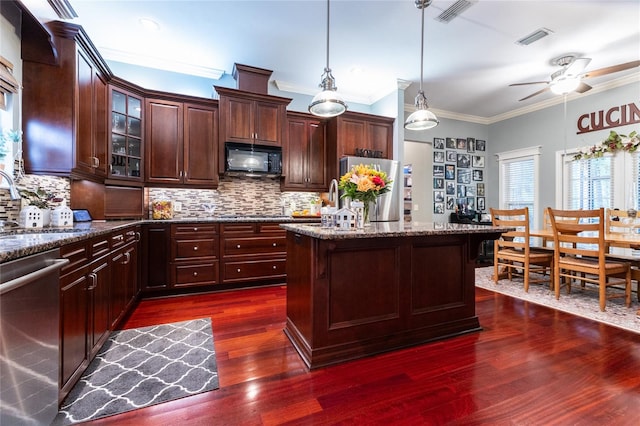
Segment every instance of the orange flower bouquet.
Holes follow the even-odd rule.
[[[342,198],[349,198],[353,200],[361,200],[364,204],[364,210],[365,222],[368,221],[370,203],[375,203],[378,196],[390,191],[392,181],[388,179],[386,172],[376,170],[370,166],[361,164],[352,167],[350,171],[341,176],[339,184],[339,188],[343,191]]]

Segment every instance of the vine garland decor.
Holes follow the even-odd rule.
[[[636,130],[627,135],[619,134],[614,131],[610,131],[608,138],[603,141],[600,145],[594,145],[585,152],[581,151],[574,155],[574,160],[597,158],[601,157],[606,153],[615,153],[619,151],[634,152],[640,148],[640,138]]]

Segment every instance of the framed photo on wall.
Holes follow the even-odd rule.
[[[483,181],[483,170],[474,169],[473,172],[473,181]]]
[[[436,177],[444,177],[445,173],[445,166],[443,165],[433,165],[433,176]]]
[[[477,186],[477,196],[484,197],[485,195],[485,187],[484,183],[478,183]]]
[[[455,195],[456,184],[452,181],[447,181],[446,184],[446,190],[445,190],[447,195]]]
[[[444,192],[445,191],[435,191],[433,192],[434,196],[434,200],[436,203],[441,202],[439,203],[443,203],[445,199]]]
[[[469,137],[468,139],[467,137],[467,152],[473,153],[476,149],[475,146],[475,142],[476,142],[474,138]]]
[[[435,203],[434,204],[434,213],[437,214],[444,214],[444,203],[442,202],[437,202]]]
[[[455,165],[451,164],[446,164],[445,167],[444,175],[445,179],[450,180],[454,180],[455,178]]]
[[[469,168],[471,164],[471,161],[470,154],[457,154],[457,167],[460,168]]]
[[[454,210],[455,208],[455,198],[453,197],[447,197],[446,202],[446,206],[447,210]]]
[[[441,150],[445,148],[445,139],[441,138],[434,138],[433,141],[433,145],[434,149],[439,149]]]
[[[433,162],[436,163],[444,163],[444,152],[442,151],[434,151],[433,154]]]
[[[467,140],[462,138],[458,138],[456,141],[456,145],[457,149],[462,150],[467,150]]]
[[[480,197],[480,196],[476,198],[477,204],[477,210],[480,211],[484,211],[485,209],[485,197]]]
[[[446,149],[456,149],[456,139],[454,138],[446,138]]]
[[[457,155],[456,151],[447,150],[446,153],[446,161],[449,162],[455,163],[457,160]]]
[[[486,143],[484,140],[480,140],[476,139],[476,151],[480,151],[484,152],[486,149]]]
[[[444,179],[442,178],[433,178],[433,188],[436,189],[444,189]]]
[[[457,183],[464,184],[470,184],[471,182],[471,170],[467,169],[458,169],[457,172]]]
[[[480,155],[473,155],[472,158],[472,167],[477,168],[484,168],[485,166],[485,160],[484,162],[485,157]]]

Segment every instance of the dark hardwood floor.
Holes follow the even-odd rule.
[[[540,425],[640,425],[640,339],[639,335],[480,289],[476,292],[477,312],[484,331],[308,372],[284,334],[286,287],[263,288],[141,302],[126,324],[126,328],[205,317],[211,317],[221,389],[93,422],[97,424],[138,425],[203,425],[342,424],[361,425],[376,424],[439,425],[443,424]]]

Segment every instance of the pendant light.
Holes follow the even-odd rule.
[[[335,80],[329,66],[329,23],[330,11],[329,0],[327,0],[327,34],[326,57],[326,66],[322,75],[320,86],[323,90],[315,96],[308,108],[309,112],[316,116],[325,117],[332,117],[337,116],[343,113],[347,110],[347,105],[336,91]]]
[[[415,4],[417,8],[421,9],[422,13],[421,51],[420,88],[416,97],[415,100],[416,111],[415,111],[407,117],[404,127],[409,130],[426,130],[434,127],[438,125],[439,121],[433,112],[429,111],[426,98],[422,87],[423,81],[424,29],[424,10],[431,4],[432,0],[415,0]]]

